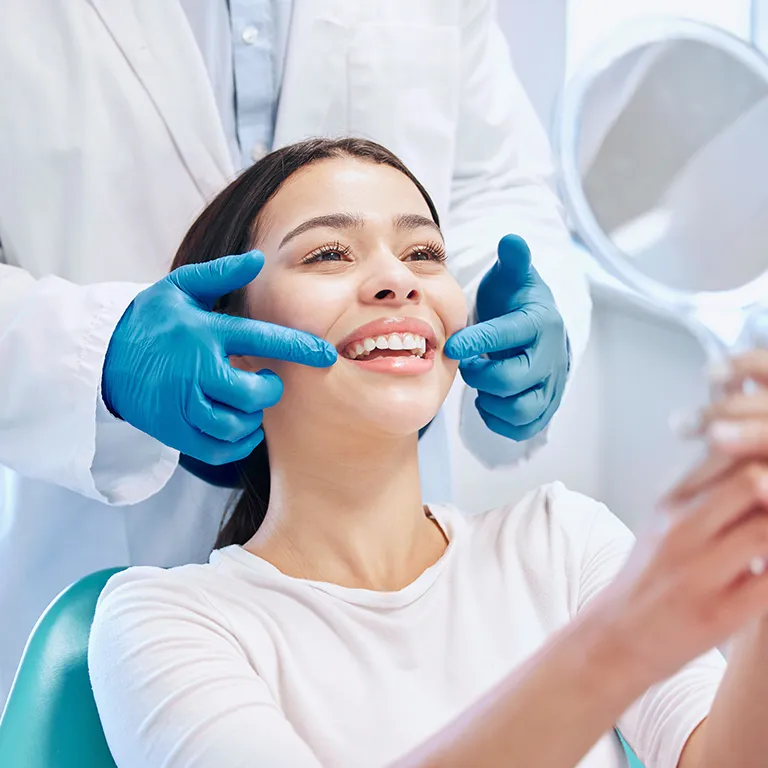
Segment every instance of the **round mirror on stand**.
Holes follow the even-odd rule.
[[[674,312],[693,330],[712,359],[768,339],[761,331],[761,308],[768,300],[768,60],[754,48],[723,31],[687,20],[661,20],[634,24],[598,51],[569,82],[562,99],[555,139],[563,195],[574,230],[606,271],[659,307]]]

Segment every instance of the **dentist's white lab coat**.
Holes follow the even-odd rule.
[[[177,468],[177,453],[108,414],[100,400],[100,374],[110,335],[121,315],[140,288],[164,275],[185,230],[205,204],[233,176],[234,170],[204,64],[178,0],[4,0],[0,9],[0,330],[0,463],[7,467],[0,521],[0,699],[4,697],[25,639],[36,617],[61,588],[84,574],[106,566],[143,563],[166,565],[206,558],[227,496]],[[399,155],[429,189],[445,222],[451,267],[468,290],[493,262],[498,238],[515,231],[531,243],[536,265],[552,288],[570,335],[575,362],[587,342],[590,300],[548,182],[551,169],[545,138],[515,75],[490,0],[295,0],[275,133],[276,147],[316,134],[356,134],[379,140]],[[516,445],[483,429],[472,444],[491,462],[507,459]]]

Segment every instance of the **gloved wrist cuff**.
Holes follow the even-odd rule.
[[[111,415],[120,420],[124,420],[122,418],[115,410],[112,406],[108,397],[104,383],[104,378],[102,374],[102,378],[100,384],[101,399],[105,407]]]

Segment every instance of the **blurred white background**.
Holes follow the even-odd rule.
[[[545,482],[562,479],[569,487],[602,500],[634,529],[639,525],[660,494],[699,455],[699,446],[681,443],[671,432],[668,425],[672,411],[690,411],[705,400],[704,355],[692,336],[674,322],[629,304],[621,295],[597,288],[593,293],[595,305],[590,347],[575,377],[568,397],[551,427],[549,444],[530,462],[511,470],[487,471],[460,445],[453,455],[459,505],[472,512],[518,499],[525,491]],[[754,8],[749,0],[543,0],[499,0],[500,21],[509,40],[514,63],[546,127],[552,126],[554,107],[565,80],[589,51],[622,25],[649,14],[686,17],[719,26],[742,38],[768,41],[768,0],[758,0]]]

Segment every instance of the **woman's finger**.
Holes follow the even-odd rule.
[[[768,349],[757,348],[743,354],[735,356],[723,365],[714,366],[710,371],[710,379],[717,384],[728,385],[748,380],[752,380],[763,387],[768,387]]]
[[[740,465],[693,500],[676,507],[668,507],[668,514],[672,515],[674,528],[672,548],[681,552],[701,547],[709,540],[735,524],[757,506],[768,505],[768,466],[764,463],[753,462]]]
[[[706,431],[706,437],[712,450],[732,459],[761,458],[768,458],[768,417],[759,419],[729,420],[717,420],[708,425]]]
[[[711,547],[705,549],[695,565],[697,583],[709,585],[710,588],[723,589],[730,586],[750,572],[750,565],[754,560],[768,557],[768,513],[763,507],[755,510],[741,521],[725,531],[722,537]]]
[[[702,410],[699,417],[701,428],[705,430],[712,422],[720,420],[763,419],[768,419],[768,390],[761,389],[753,393],[739,392],[714,403]]]
[[[759,576],[746,576],[738,581],[727,591],[723,605],[723,612],[722,616],[725,622],[732,625],[741,625],[750,618],[764,615],[768,610],[768,571]]]
[[[699,462],[667,495],[666,500],[668,504],[681,504],[687,502],[700,493],[708,486],[717,481],[733,470],[738,461],[732,457],[723,453],[709,452],[704,459]]]

